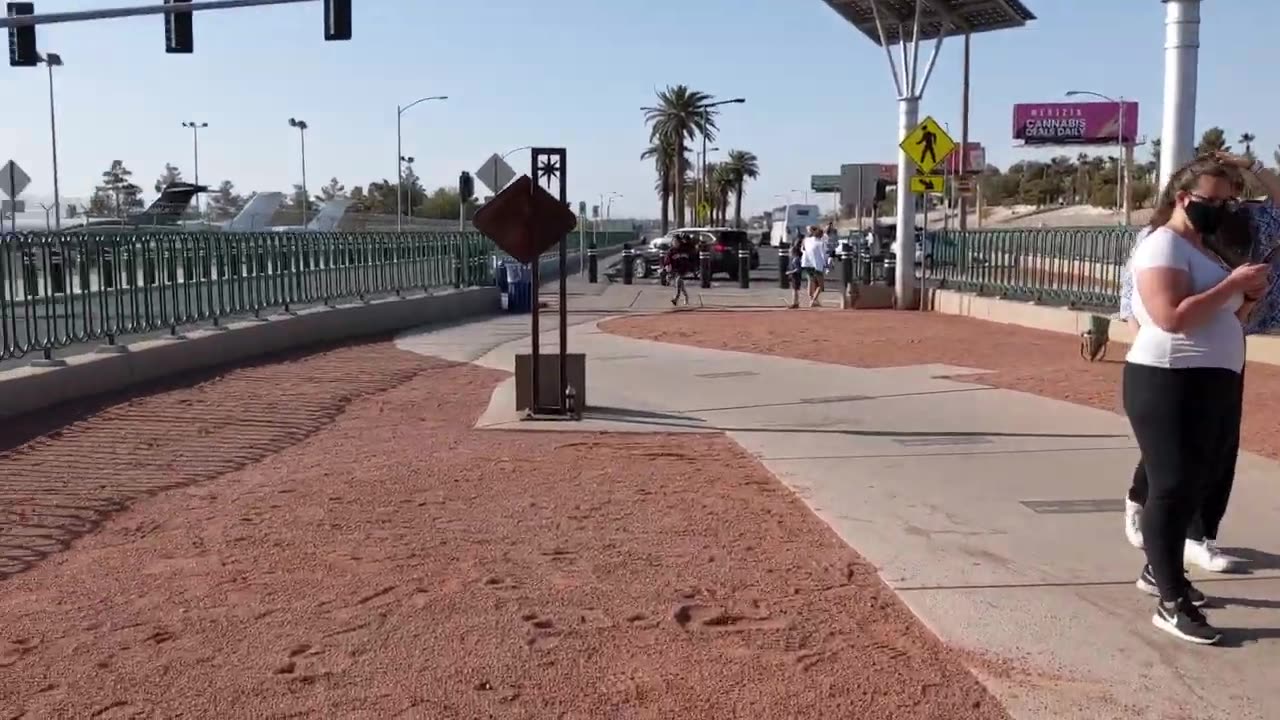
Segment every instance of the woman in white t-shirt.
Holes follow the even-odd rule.
[[[809,307],[821,307],[820,296],[824,288],[825,280],[829,257],[822,229],[817,225],[810,227],[810,235],[804,238],[801,247],[801,266],[804,273],[808,278]]]
[[[1126,359],[1123,375],[1123,401],[1148,475],[1149,493],[1141,518],[1147,564],[1141,576],[1158,590],[1160,600],[1152,621],[1158,627],[1182,639],[1201,644],[1213,644],[1221,638],[1199,609],[1206,599],[1186,578],[1183,561],[1185,535],[1205,493],[1207,479],[1219,477],[1230,458],[1232,419],[1245,359],[1242,319],[1252,309],[1245,297],[1257,297],[1266,288],[1268,265],[1248,263],[1232,270],[1203,245],[1203,236],[1214,234],[1234,205],[1230,170],[1211,160],[1192,163],[1174,175],[1151,224],[1153,229],[1135,248],[1129,264],[1136,285],[1131,308],[1139,327]]]

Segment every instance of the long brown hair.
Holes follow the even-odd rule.
[[[1154,212],[1148,224],[1153,229],[1166,225],[1170,220],[1177,201],[1177,193],[1182,192],[1193,192],[1201,177],[1219,178],[1231,182],[1234,186],[1238,184],[1238,174],[1234,173],[1227,167],[1212,157],[1201,157],[1181,167],[1172,174],[1168,183],[1161,193]]]

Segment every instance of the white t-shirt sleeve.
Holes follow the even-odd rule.
[[[1162,228],[1153,232],[1136,245],[1129,266],[1135,274],[1141,270],[1153,268],[1172,268],[1191,272],[1189,253],[1190,249],[1186,242],[1167,229]]]

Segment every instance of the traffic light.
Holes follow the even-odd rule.
[[[193,35],[192,12],[186,11],[184,12],[169,12],[165,14],[166,53],[175,54],[188,54],[193,53]],[[164,5],[189,4],[192,0],[164,0]]]
[[[471,200],[474,196],[474,180],[469,172],[464,171],[460,174],[459,181],[459,188],[460,202],[465,203]]]
[[[352,39],[352,0],[324,0],[325,30],[324,37],[326,41],[344,41]]]
[[[39,59],[36,42],[36,29],[34,25],[12,28],[8,28],[9,46],[9,65],[15,67],[33,67],[38,65]],[[34,4],[30,2],[7,2],[7,13],[8,17],[34,15]]]

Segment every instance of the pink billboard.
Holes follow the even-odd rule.
[[[1122,103],[1098,102],[1079,102],[1016,104],[1013,109],[1013,138],[1028,145],[1115,144],[1119,142],[1120,125],[1123,118],[1123,142],[1129,144],[1135,142],[1138,125],[1138,102],[1126,101]]]

